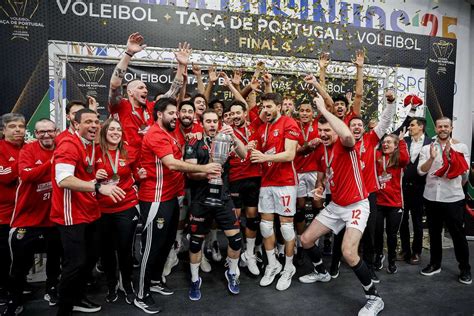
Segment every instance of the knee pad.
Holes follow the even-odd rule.
[[[190,252],[195,254],[201,251],[202,246],[204,239],[204,238],[192,235],[191,235],[189,244],[189,248]]]
[[[256,218],[247,218],[247,228],[253,231],[257,231],[260,223],[260,221],[259,217],[254,217]]]
[[[232,250],[237,251],[241,249],[242,247],[242,236],[240,232],[232,236],[228,237],[228,242],[229,246]]]
[[[293,223],[282,223],[280,227],[281,232],[283,237],[285,241],[290,241],[294,239],[295,238],[295,234],[294,227]]]
[[[296,213],[294,217],[294,219],[296,223],[300,223],[305,221],[305,210],[303,209],[297,209]]]
[[[273,221],[261,220],[260,224],[260,228],[262,237],[267,238],[271,237],[274,233],[273,228]]]

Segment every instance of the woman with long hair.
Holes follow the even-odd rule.
[[[132,283],[133,259],[133,241],[139,216],[137,189],[134,184],[134,161],[129,161],[124,145],[122,134],[122,127],[119,121],[109,117],[102,126],[100,133],[100,140],[96,156],[97,171],[96,176],[98,182],[105,183],[115,183],[126,192],[125,198],[115,204],[110,197],[98,194],[99,207],[102,214],[100,221],[101,243],[101,255],[103,268],[107,279],[108,293],[106,297],[106,302],[115,302],[118,298],[117,292],[118,286],[117,264],[116,253],[117,252],[118,261],[126,303],[133,304],[134,294]]]
[[[377,270],[383,269],[383,242],[384,224],[386,221],[386,228],[388,255],[388,262],[387,273],[392,274],[397,273],[397,267],[395,263],[396,257],[397,235],[402,220],[403,210],[403,199],[401,187],[401,183],[403,175],[403,170],[407,165],[409,161],[409,156],[406,143],[403,139],[404,130],[399,136],[392,134],[387,135],[383,138],[380,149],[377,153],[376,166],[377,173],[380,189],[377,193],[377,213],[376,217],[375,246],[376,259],[374,265]]]

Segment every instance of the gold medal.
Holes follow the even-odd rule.
[[[112,176],[112,180],[117,181],[121,180],[120,179],[120,176],[118,174],[114,173]]]
[[[86,172],[90,174],[93,172],[93,166],[92,165],[88,165],[86,168]]]
[[[141,124],[139,128],[141,129],[139,130],[143,130],[142,131],[146,129],[147,125],[143,124]]]
[[[309,144],[306,140],[304,143],[304,147],[307,147]]]

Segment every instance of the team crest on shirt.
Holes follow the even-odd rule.
[[[24,239],[23,238],[26,233],[26,229],[22,228],[19,228],[17,232],[17,236],[16,236],[18,240]]]
[[[163,218],[157,218],[157,227],[158,229],[162,229],[164,227],[165,219]]]
[[[187,146],[186,149],[186,153],[187,155],[191,155],[192,154],[194,150],[193,151],[193,147],[189,146]]]
[[[119,166],[123,167],[127,164],[126,163],[125,159],[120,159],[119,162]]]
[[[276,137],[279,135],[279,131],[277,128],[275,131],[274,129],[273,136]]]

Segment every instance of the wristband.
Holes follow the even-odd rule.
[[[129,56],[129,57],[133,57],[135,55],[133,54],[132,54],[127,51],[125,51],[125,54]]]
[[[95,192],[98,193],[99,193],[99,190],[102,185],[100,184],[102,183],[96,182],[95,185]]]

